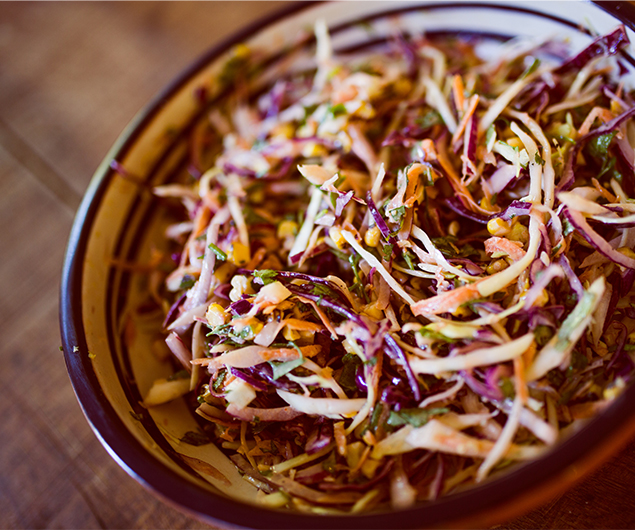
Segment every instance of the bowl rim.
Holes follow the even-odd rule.
[[[558,447],[538,460],[523,465],[496,479],[465,491],[405,510],[342,516],[321,515],[272,510],[215,494],[203,489],[166,467],[147,451],[126,427],[100,387],[88,356],[75,353],[88,351],[82,312],[83,265],[92,226],[115,171],[110,166],[111,161],[123,158],[147,126],[178,91],[215,59],[256,32],[282,19],[321,3],[300,1],[291,3],[260,18],[213,46],[177,76],[137,114],[121,134],[94,173],[76,214],[66,248],[60,288],[59,319],[66,367],[79,404],[94,433],[112,458],[134,479],[175,507],[209,523],[242,527],[278,528],[336,528],[335,524],[353,528],[406,528],[465,522],[492,522],[537,505],[564,488],[601,463],[635,434],[635,421],[624,422],[635,398],[635,385],[630,387],[605,411],[594,418],[577,433],[560,443]],[[611,15],[635,31],[635,5],[625,2],[592,0],[592,4]],[[442,5],[446,8],[469,7],[492,7],[493,3],[471,2],[437,2],[427,6]],[[494,518],[487,514],[496,508],[500,509]]]

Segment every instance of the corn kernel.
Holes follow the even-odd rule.
[[[294,341],[299,339],[300,338],[300,334],[295,330],[290,329],[289,327],[285,326],[283,329],[282,334],[283,332],[283,337],[288,341]]]
[[[235,268],[233,264],[228,262],[225,262],[219,267],[214,271],[214,275],[217,280],[221,283],[226,283],[233,272]]]
[[[250,257],[250,248],[240,242],[237,241],[232,244],[228,256],[228,260],[235,264],[237,266],[241,266],[245,264],[249,261]]]
[[[379,460],[371,459],[369,458],[364,461],[361,468],[362,473],[369,479],[375,476],[376,471],[382,462]]]
[[[537,297],[534,303],[536,305],[541,307],[546,305],[549,301],[549,296],[546,290],[544,288]]]
[[[364,119],[372,119],[376,114],[375,109],[369,104],[365,102],[361,102],[363,103],[352,113],[356,116],[358,116]]]
[[[509,233],[511,229],[510,223],[500,218],[493,218],[488,221],[487,226],[487,230],[491,235],[500,237],[505,235]]]
[[[453,314],[451,315],[458,317],[464,317],[468,316],[472,313],[471,312],[468,308],[463,306],[460,306],[450,313]]]
[[[481,208],[485,209],[486,210],[491,210],[492,208],[491,202],[487,196],[485,196],[481,199],[480,204]]]
[[[352,469],[356,468],[361,458],[362,453],[364,449],[364,445],[361,441],[357,441],[352,443],[347,446],[347,452],[346,457],[347,465]]]
[[[408,94],[412,88],[412,84],[407,78],[401,77],[394,83],[395,92],[399,95],[404,96]]]
[[[525,146],[524,145],[520,139],[521,138],[516,137],[512,137],[507,140],[507,144],[511,146],[512,147],[516,147],[520,149],[521,149]]]
[[[507,236],[510,240],[519,242],[523,243],[527,243],[529,239],[529,233],[528,228],[520,223],[515,223]]]
[[[460,226],[459,222],[455,220],[456,221],[452,221],[448,227],[448,231],[449,235],[454,236],[458,234],[460,227]],[[489,222],[488,224],[488,229],[489,227]]]
[[[367,315],[372,318],[376,320],[382,320],[385,316],[382,310],[378,309],[375,305],[376,304],[368,304],[363,310],[363,314]]]
[[[307,142],[302,150],[302,156],[306,158],[316,157],[321,156],[325,156],[327,153],[326,149],[321,145],[315,142]]]
[[[293,125],[289,123],[283,123],[276,126],[272,129],[271,133],[273,137],[284,138],[290,139],[295,133],[295,129]]]
[[[234,55],[239,58],[245,58],[249,56],[251,52],[249,47],[242,43],[237,45],[236,45],[234,49]]]
[[[379,243],[381,233],[378,227],[375,225],[368,229],[365,234],[364,239],[366,245],[372,247],[376,247]]]
[[[329,236],[333,241],[338,248],[342,249],[345,245],[346,241],[339,228],[335,226],[329,227]]]
[[[610,109],[613,114],[618,115],[622,113],[622,108],[621,104],[617,101],[615,100],[611,100],[610,107]]]
[[[508,263],[503,259],[500,259],[493,262],[489,265],[487,266],[486,271],[489,274],[494,274],[508,267]]]
[[[352,145],[352,140],[350,136],[344,131],[339,131],[336,136],[338,141],[339,145],[343,152],[348,153],[351,151]]]
[[[621,247],[616,250],[629,258],[634,259],[635,259],[635,252],[633,252],[633,250],[628,247]]]
[[[295,221],[289,220],[284,220],[278,225],[277,234],[278,238],[283,239],[293,236],[297,235],[298,231],[298,225]]]
[[[227,315],[223,307],[219,304],[214,303],[209,306],[205,316],[210,326],[215,327],[225,324],[227,319]]]
[[[623,391],[626,386],[624,380],[620,377],[618,377],[613,384],[604,390],[603,396],[605,400],[613,400],[619,396]]]

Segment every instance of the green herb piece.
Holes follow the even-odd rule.
[[[415,123],[424,130],[426,130],[438,124],[442,124],[443,123],[442,119],[440,115],[437,111],[433,109],[429,109],[420,117],[415,119]]]
[[[339,379],[340,386],[348,393],[353,393],[358,390],[356,382],[356,376],[358,368],[362,363],[361,359],[356,355],[348,353],[342,357],[343,367]]]
[[[571,233],[575,232],[575,228],[569,221],[566,217],[561,218],[561,219],[563,227],[563,236],[567,236]]]
[[[212,386],[214,391],[218,393],[221,390],[227,375],[227,370],[225,369],[221,369],[218,373],[218,374],[214,381]]]
[[[393,209],[388,212],[391,218],[394,223],[399,224],[401,230],[401,226],[406,213],[406,209],[404,205]]]
[[[402,253],[403,257],[406,262],[407,265],[410,270],[415,270],[414,262],[413,261],[413,257],[414,257],[410,251],[406,249],[404,249]]]
[[[378,402],[374,408],[370,420],[369,427],[368,427],[371,431],[375,432],[378,426],[380,417],[381,417],[384,407],[383,402]]]
[[[397,427],[408,424],[418,427],[425,425],[431,418],[433,416],[449,412],[449,408],[442,408],[424,409],[415,408],[411,409],[403,409],[398,412],[392,410],[386,424],[392,427]]]
[[[267,285],[274,282],[277,276],[278,272],[270,269],[266,269],[262,270],[255,270],[253,274],[254,277],[258,278],[262,281],[263,285]]]
[[[541,156],[538,151],[536,151],[535,156],[535,163],[540,165],[544,165],[545,163],[545,161]]]
[[[333,297],[334,295],[333,291],[328,287],[324,285],[320,284],[314,284],[313,288],[312,289],[312,293],[319,296],[326,296]]]
[[[387,244],[382,246],[382,252],[384,261],[388,261],[391,259],[393,252],[393,245],[391,244]]]
[[[291,347],[296,349],[300,357],[291,361],[280,362],[268,361],[273,371],[273,376],[274,380],[279,379],[283,376],[294,370],[299,366],[302,366],[304,363],[304,358],[302,355],[302,350],[297,346],[295,342],[291,341],[286,344],[282,344],[281,346]]]
[[[515,387],[513,381],[508,377],[502,377],[498,382],[498,386],[503,394],[504,398],[513,399],[515,395]]]
[[[329,107],[327,112],[334,118],[342,115],[346,115],[347,114],[347,110],[344,104],[340,103],[338,104],[333,106],[329,106]]]
[[[214,253],[218,259],[222,261],[226,261],[227,259],[227,254],[215,245],[214,243],[210,243],[209,247]]]
[[[540,64],[540,60],[536,58],[532,63],[523,73],[520,77],[520,79],[523,79],[527,77],[537,70]]]
[[[191,288],[195,283],[197,279],[193,276],[189,274],[185,274],[182,278],[179,288],[181,290],[187,290]]]

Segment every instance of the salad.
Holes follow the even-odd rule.
[[[535,459],[618,397],[632,377],[635,357],[635,252],[635,113],[634,94],[624,85],[620,52],[629,42],[621,26],[572,56],[564,43],[553,40],[500,42],[493,58],[481,54],[483,40],[454,37],[397,36],[367,49],[335,53],[325,23],[317,22],[314,68],[286,72],[261,85],[248,75],[259,53],[239,45],[223,76],[230,76],[234,92],[224,105],[208,108],[205,121],[192,132],[188,175],[182,181],[154,188],[161,200],[183,203],[182,218],[167,229],[174,265],[158,292],[165,315],[163,334],[177,367],[173,377],[156,381],[143,400],[151,408],[186,395],[201,423],[201,436],[222,448],[249,481],[259,488],[263,504],[321,513],[407,507],[483,481],[515,464]]]

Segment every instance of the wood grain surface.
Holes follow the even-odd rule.
[[[279,7],[282,2],[138,3],[0,3],[0,304],[0,441],[0,528],[211,528],[161,501],[128,476],[102,447],[83,416],[68,379],[59,346],[58,291],[64,250],[75,210],[94,170],[124,127],[152,96],[206,49],[248,21]],[[565,494],[519,518],[501,524],[496,528],[635,528],[635,441]]]

